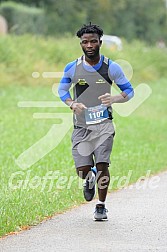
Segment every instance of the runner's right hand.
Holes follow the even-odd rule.
[[[78,115],[81,114],[82,111],[87,108],[83,103],[80,103],[74,102],[71,107],[74,112],[74,113]]]

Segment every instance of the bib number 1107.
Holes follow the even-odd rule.
[[[94,113],[89,113],[89,116],[91,120],[94,119],[98,118],[103,117],[104,112],[102,109],[101,111],[93,112]]]
[[[85,110],[85,116],[86,124],[96,124],[101,122],[105,120],[109,117],[108,111],[106,106],[102,105],[99,105],[94,107],[90,107],[86,109]]]

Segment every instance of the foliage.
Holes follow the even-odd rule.
[[[46,37],[42,37],[26,35],[22,36],[10,35],[11,36],[2,37],[0,41],[0,65],[1,85],[11,84],[12,86],[16,79],[19,84],[30,85],[31,82],[34,85],[41,85],[46,83],[46,80],[41,77],[33,80],[31,76],[32,72],[38,72],[42,75],[43,71],[62,71],[65,65],[70,61],[72,61],[81,55],[81,51],[78,38],[69,36],[61,38]],[[144,82],[149,82],[159,78],[167,78],[166,64],[167,60],[167,56],[166,49],[162,49],[155,47],[149,47],[144,43],[137,41],[130,43],[123,41],[123,51],[114,51],[104,45],[102,47],[102,52],[108,57],[114,60],[121,59],[127,60],[132,65],[134,73],[133,78],[133,83]]]
[[[13,2],[24,4],[30,7],[31,6],[32,7],[36,7],[34,6],[38,7],[42,6],[43,2],[47,2],[43,0],[34,0],[36,1],[32,0],[14,0]],[[12,0],[1,0],[0,2],[9,2]]]
[[[59,34],[66,33],[70,33],[75,34],[76,31],[86,19],[86,14],[85,10],[82,9],[82,5],[79,1],[73,0],[67,1],[69,0],[64,0],[63,2],[59,1],[55,1],[49,0],[46,2],[48,3],[45,7],[48,26],[48,34],[53,34],[51,35],[56,36],[58,32]]]
[[[43,34],[45,30],[45,19],[43,10],[35,7],[31,7],[31,8],[25,5],[19,4],[12,2],[8,2],[6,3],[2,3],[0,7],[0,14],[4,16],[8,22],[9,30],[11,33],[20,34],[30,33],[35,34]]]
[[[30,7],[34,6],[39,7],[45,11],[45,22],[40,22],[36,25],[43,31],[43,34],[55,36],[58,34],[70,33],[74,34],[79,27],[83,24],[91,21],[100,25],[104,29],[104,33],[108,34],[117,35],[125,38],[130,41],[136,38],[152,43],[161,40],[167,41],[167,32],[166,28],[167,24],[167,9],[165,6],[165,0],[142,0],[140,1],[136,0],[130,1],[132,0],[85,0],[81,1],[75,0],[66,0],[62,1],[48,0],[40,0],[34,1],[30,0],[15,0],[14,2],[25,4]],[[42,30],[42,25],[45,25],[45,29]],[[9,0],[4,0],[3,4]],[[29,32],[31,32],[30,28]]]

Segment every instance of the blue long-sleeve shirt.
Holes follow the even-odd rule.
[[[125,93],[128,97],[130,99],[134,96],[134,92],[133,88],[131,84],[126,77],[122,70],[122,69],[119,64],[116,63],[111,60],[109,60],[109,70],[108,74],[111,80],[118,86],[121,91]],[[58,92],[61,100],[64,102],[69,98],[71,98],[70,92],[69,91],[72,84],[72,80],[74,76],[77,62],[77,60],[74,61],[67,64],[64,70],[64,74],[61,80],[58,88]],[[87,71],[94,72],[98,70],[99,70],[102,65],[104,57],[102,54],[100,60],[95,66],[90,66],[83,63],[83,66]]]

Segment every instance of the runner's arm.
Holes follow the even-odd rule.
[[[70,89],[72,84],[72,80],[74,76],[76,65],[76,61],[70,62],[72,63],[67,64],[64,70],[64,74],[60,82],[58,89],[59,96],[62,101],[73,110],[76,114],[81,114],[79,113],[83,112],[81,111],[87,107],[85,105],[81,103],[77,103],[77,101],[75,101],[71,98]]]
[[[120,94],[112,96],[112,103],[121,103],[125,102],[129,100],[134,96],[134,92],[133,88],[131,84],[126,77],[122,69],[117,63],[113,62],[112,61],[109,67],[109,74],[111,78],[114,82],[119,88],[121,92]]]
[[[58,88],[58,93],[61,100],[67,105],[71,107],[73,101],[71,97],[70,91],[69,91],[71,87],[72,83],[72,79],[74,75],[75,71],[76,63],[75,65],[76,61],[73,61],[66,65],[62,79],[60,81]]]
[[[111,61],[109,67],[109,76],[112,81],[118,86],[121,92],[120,94],[116,95],[112,95],[108,93],[105,94],[99,97],[104,105],[109,106],[114,103],[122,103],[126,102],[131,99],[134,95],[134,91],[132,86],[131,84],[125,76],[120,66],[116,63]]]

